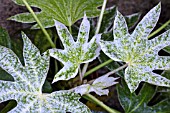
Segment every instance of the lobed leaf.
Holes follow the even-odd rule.
[[[101,10],[97,9],[100,6],[102,6],[103,0],[27,0],[28,4],[34,7],[40,8],[41,10],[40,12],[36,12],[37,17],[39,18],[45,28],[52,27],[54,26],[54,22],[53,19],[54,19],[68,26],[70,26],[83,17],[84,12],[86,13],[88,17],[95,17],[99,15]],[[27,23],[31,23],[36,22],[30,13],[22,13],[14,16],[10,17],[11,20],[14,20],[18,22]],[[24,3],[21,1],[23,0],[13,0],[16,4],[24,6]],[[31,28],[38,28],[40,27],[36,24]]]
[[[60,38],[64,46],[64,50],[60,49],[50,49],[50,55],[64,64],[64,66],[55,76],[53,82],[57,82],[59,80],[68,80],[75,77],[77,75],[78,71],[78,69],[81,63],[87,63],[93,61],[99,55],[100,49],[99,43],[101,36],[100,34],[95,35],[88,43],[89,36],[90,24],[88,20],[87,19],[86,14],[80,26],[80,29],[78,35],[77,41],[74,41],[74,40],[72,36],[69,32],[65,25],[57,21],[55,23],[56,28]]]
[[[161,8],[161,4],[159,4],[149,11],[139,23],[131,35],[128,33],[128,29],[124,18],[118,11],[114,22],[113,33],[114,37],[114,41],[105,41],[101,40],[100,43],[102,49],[105,54],[112,59],[116,61],[120,61],[128,63],[128,67],[125,70],[125,80],[131,92],[134,92],[137,88],[140,82],[143,81],[156,85],[170,87],[170,80],[158,74],[151,72],[154,70],[158,69],[162,70],[166,70],[170,69],[170,57],[168,56],[159,56],[158,53],[160,50],[169,45],[170,45],[170,30],[169,30],[162,34],[151,40],[148,40],[148,36],[151,31],[152,31],[158,20],[160,13]]]
[[[0,102],[2,102],[13,99],[17,101],[17,106],[8,113],[26,113],[24,112],[31,113],[33,112],[38,113],[42,113],[46,112],[50,113],[59,112],[57,113],[75,112],[77,113],[81,111],[81,112],[86,113],[90,113],[90,111],[83,103],[79,102],[80,96],[75,93],[68,91],[56,91],[52,93],[48,94],[42,93],[42,88],[46,78],[48,72],[50,56],[48,51],[46,52],[41,56],[39,51],[36,46],[35,47],[32,43],[24,33],[22,33],[22,36],[24,44],[23,50],[23,54],[25,65],[23,66],[18,58],[13,51],[5,47],[1,46],[0,47],[0,67],[6,71],[11,75],[13,76],[14,80],[15,81],[6,81],[0,80],[0,91],[1,89],[0,98]]]
[[[152,106],[148,105],[149,103],[152,99],[156,93],[156,88],[152,85],[145,83],[139,93],[137,95],[134,91],[134,93],[131,93],[126,84],[123,81],[122,85],[119,84],[117,88],[119,100],[125,112],[126,113],[157,113],[161,112],[162,113],[168,113],[170,111],[169,104],[170,106],[170,102],[169,99],[167,99],[161,98],[161,100],[157,102],[153,105]]]
[[[73,89],[75,93],[80,93],[82,95],[87,94],[91,92],[95,92],[97,94],[101,96],[102,95],[108,95],[109,91],[107,88],[106,90],[106,88],[116,84],[118,83],[114,81],[118,79],[119,78],[109,77],[107,76],[109,75],[105,75],[103,76],[102,76],[93,81],[94,82],[90,85],[91,84],[86,84],[79,86],[78,86]]]
[[[105,32],[102,35],[102,39],[106,41],[110,41],[113,40],[112,33],[111,31],[113,30],[111,26],[113,25],[113,22],[112,22],[114,19],[116,15],[117,8],[114,6],[110,7],[112,8],[107,9],[108,11],[108,13],[103,15],[103,20],[101,24],[101,27],[100,32]],[[127,21],[127,25],[129,29],[130,29],[135,26],[137,22],[139,19],[140,15],[139,13],[135,13],[135,14],[125,16],[125,20]],[[119,67],[120,67],[121,62],[117,63],[116,61],[113,61],[106,66],[109,70],[114,70],[118,68]],[[98,60],[102,63],[109,60],[110,58],[102,52],[101,52],[98,58],[100,59]],[[115,73],[122,77],[124,77],[124,71],[122,70]]]

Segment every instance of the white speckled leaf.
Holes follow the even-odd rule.
[[[114,31],[113,33],[114,37],[114,41],[101,41],[100,44],[102,49],[104,53],[112,59],[116,61],[122,61],[128,63],[128,66],[125,71],[125,80],[131,92],[134,92],[138,86],[141,81],[144,81],[153,84],[161,86],[165,86],[170,87],[170,80],[166,79],[166,78],[152,72],[154,70],[158,69],[162,70],[166,70],[170,69],[170,56],[159,56],[158,53],[161,49],[169,45],[170,45],[170,30],[169,30],[162,34],[151,40],[147,40],[150,33],[153,29],[157,22],[158,21],[161,9],[161,4],[158,4],[158,5],[149,11],[139,23],[132,34],[128,34],[127,26],[124,18],[118,11],[116,18],[114,22]]]
[[[94,92],[99,95],[101,96],[102,95],[108,95],[109,91],[107,88],[106,90],[106,88],[116,84],[119,83],[114,81],[118,79],[119,78],[109,77],[107,76],[109,75],[105,75],[103,76],[102,76],[98,78],[90,85],[91,84],[86,84],[76,87],[72,90],[74,90],[74,92],[79,93],[82,95],[92,92]]]
[[[48,51],[43,54],[43,56],[41,56],[39,51],[31,42],[24,33],[22,35],[24,43],[23,54],[24,58],[25,66],[23,66],[17,56],[9,49],[5,47],[1,46],[0,47],[0,67],[6,71],[14,77],[14,82],[10,81],[6,81],[0,80],[0,103],[9,100],[13,99],[17,101],[17,106],[8,113],[44,113],[46,112],[51,113],[58,112],[56,113],[74,112],[79,113],[80,111],[86,113],[90,112],[90,111],[83,103],[79,102],[79,100],[80,96],[75,93],[73,93],[69,91],[57,91],[50,94],[46,94],[42,93],[42,87],[45,81],[48,72],[49,66],[49,61],[50,57]]]
[[[55,25],[58,32],[60,38],[64,46],[64,50],[60,49],[50,49],[50,55],[64,64],[64,66],[55,76],[53,82],[56,82],[60,80],[68,80],[75,77],[77,75],[78,71],[78,69],[81,63],[87,63],[92,61],[97,57],[99,56],[100,48],[99,43],[101,36],[100,34],[95,35],[90,41],[91,42],[88,42],[89,36],[90,24],[88,20],[87,19],[86,15],[85,15],[82,22],[80,26],[80,29],[78,34],[78,38],[76,42],[74,40],[72,36],[69,32],[65,25],[57,21],[55,21]]]
[[[100,6],[102,6],[103,0],[27,0],[28,4],[31,6],[41,9],[41,11],[40,12],[36,12],[37,17],[38,17],[45,28],[52,27],[54,26],[54,22],[53,19],[57,20],[68,26],[70,26],[83,17],[84,12],[86,12],[87,16],[90,17],[94,17],[99,16],[100,12],[101,11],[97,8]],[[31,13],[22,13],[11,17],[10,19],[13,20],[24,23],[32,23],[36,22],[34,18],[32,17]],[[13,0],[16,4],[24,6],[24,4],[22,0]],[[39,28],[38,24],[36,24],[32,27],[35,28]]]

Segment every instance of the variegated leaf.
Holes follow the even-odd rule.
[[[141,81],[144,81],[153,84],[161,86],[165,86],[170,87],[170,80],[166,79],[166,78],[161,76],[158,74],[151,72],[156,69],[165,70],[166,70],[170,68],[170,57],[168,56],[159,56],[158,53],[161,49],[169,45],[170,45],[170,30],[169,30],[162,34],[151,40],[148,40],[148,36],[155,26],[158,20],[160,14],[161,8],[161,4],[158,4],[158,5],[149,11],[139,23],[135,29],[132,34],[129,34],[126,22],[123,16],[118,11],[114,22],[113,33],[114,37],[114,41],[101,41],[100,44],[102,49],[104,53],[112,59],[116,61],[120,61],[128,63],[128,66],[125,71],[125,80],[131,92],[134,92],[138,86]]]
[[[74,90],[74,92],[79,93],[82,95],[92,92],[94,92],[99,95],[101,96],[102,95],[108,95],[109,91],[107,88],[106,90],[106,88],[116,84],[119,83],[114,81],[118,79],[119,78],[109,77],[107,76],[109,75],[105,75],[103,76],[102,76],[98,78],[90,85],[91,84],[86,84],[76,87],[72,90]]]
[[[96,7],[102,6],[103,0],[27,0],[28,4],[34,7],[40,8],[41,10],[40,12],[36,12],[37,17],[39,18],[45,28],[53,27],[54,26],[54,22],[53,19],[57,20],[68,26],[70,26],[83,17],[84,12],[86,12],[87,16],[90,17],[95,17],[99,15],[100,14],[100,10]],[[32,13],[22,13],[11,17],[10,19],[13,20],[24,23],[34,23],[35,21],[31,14]],[[13,0],[16,4],[24,6],[24,4],[22,0]],[[32,27],[35,29],[35,28],[39,28],[38,24],[36,24]]]
[[[17,106],[8,113],[44,113],[46,112],[51,113],[58,112],[56,113],[73,112],[82,112],[86,113],[91,111],[85,106],[85,105],[80,102],[79,101],[80,96],[76,94],[69,91],[57,91],[50,94],[46,94],[42,93],[42,87],[45,81],[48,72],[49,66],[49,60],[50,56],[48,51],[43,54],[43,56],[41,56],[39,51],[31,42],[26,36],[25,34],[22,34],[23,40],[24,41],[23,54],[25,65],[26,66],[23,66],[18,58],[14,53],[14,52],[7,48],[6,47],[0,46],[0,67],[4,69],[6,71],[13,76],[14,80],[14,82],[10,81],[6,81],[0,80],[0,102],[6,101],[12,99],[17,101]]]
[[[89,36],[90,24],[85,15],[84,18],[80,26],[80,28],[77,41],[74,41],[73,37],[72,36],[69,32],[65,25],[57,21],[55,21],[55,25],[58,32],[58,34],[63,44],[64,48],[64,50],[60,49],[50,49],[50,55],[64,64],[64,66],[55,76],[53,82],[55,82],[59,80],[69,80],[70,78],[74,78],[77,74],[78,73],[78,69],[81,63],[87,63],[93,61],[99,55],[100,49],[99,43],[101,36],[100,34],[95,35],[90,41],[91,42],[88,42]]]

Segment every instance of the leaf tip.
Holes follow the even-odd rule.
[[[56,20],[54,20],[56,28],[58,28],[60,26],[64,26],[62,23]]]

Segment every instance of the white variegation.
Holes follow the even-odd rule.
[[[109,91],[109,90],[105,88],[107,88],[118,83],[119,82],[115,82],[115,80],[119,79],[117,78],[111,77],[107,77],[110,75],[106,75],[102,76],[96,79],[91,85],[89,84],[84,84],[80,86],[74,88],[73,91],[82,95],[87,94],[91,92],[95,92],[97,94],[101,96],[102,95],[108,95]]]
[[[64,50],[60,49],[50,49],[50,55],[64,64],[64,66],[55,76],[53,82],[56,82],[60,80],[68,80],[75,77],[77,75],[78,71],[78,69],[81,63],[87,63],[92,61],[97,57],[99,56],[100,48],[99,42],[101,37],[101,35],[99,34],[95,35],[88,43],[89,36],[90,24],[88,20],[87,19],[86,15],[85,15],[81,24],[80,27],[77,40],[75,42],[72,36],[69,32],[65,25],[57,21],[55,21],[55,25],[59,36],[63,44],[64,48]]]
[[[24,33],[22,35],[24,43],[23,54],[25,65],[26,66],[23,66],[17,56],[9,49],[5,47],[1,46],[0,47],[0,67],[13,76],[14,80],[15,81],[6,81],[0,80],[0,103],[9,100],[13,99],[17,101],[17,106],[8,113],[60,113],[73,112],[80,113],[78,112],[90,113],[90,111],[83,103],[79,102],[79,100],[80,96],[75,93],[73,93],[69,91],[57,91],[50,94],[46,94],[42,93],[42,87],[45,81],[48,72],[49,66],[49,60],[50,58],[49,51],[45,52],[42,57],[39,51],[31,42]]]
[[[170,45],[170,30],[169,30],[153,39],[149,40],[148,41],[148,36],[155,26],[159,18],[159,17],[161,10],[161,4],[159,4],[150,10],[138,24],[132,34],[129,34],[128,31],[127,25],[125,20],[121,13],[117,12],[117,15],[114,22],[114,27],[113,33],[114,37],[114,41],[101,41],[100,44],[102,49],[104,53],[112,59],[116,61],[122,61],[128,63],[128,67],[125,70],[125,80],[131,92],[134,92],[137,88],[140,82],[143,81],[160,86],[165,86],[170,87],[170,80],[169,80],[162,76],[151,71],[158,69],[162,70],[166,70],[170,69],[170,56],[159,56],[158,53],[161,49],[169,45]]]

